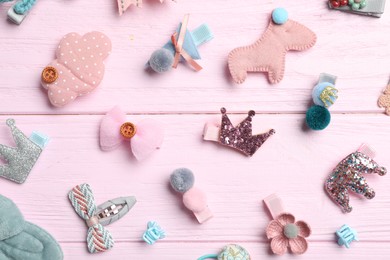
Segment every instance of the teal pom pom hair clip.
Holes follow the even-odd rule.
[[[36,0],[20,0],[17,2],[9,9],[8,14],[8,19],[14,23],[18,25],[20,25],[23,21],[36,2]],[[9,2],[14,1],[12,0],[0,0],[0,3]]]
[[[312,97],[314,105],[310,107],[306,113],[306,123],[309,128],[313,130],[322,130],[326,128],[329,124],[331,120],[331,115],[328,108],[334,104],[338,97],[337,95],[338,91],[335,86],[336,79],[337,77],[329,74],[321,73],[318,84],[314,88],[312,92]]]

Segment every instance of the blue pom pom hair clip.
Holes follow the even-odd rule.
[[[322,73],[320,75],[318,84],[314,88],[312,92],[312,97],[314,105],[309,108],[306,113],[306,123],[309,128],[313,130],[322,130],[326,128],[329,124],[331,120],[331,115],[328,108],[334,104],[338,97],[337,95],[338,91],[335,86],[335,84],[337,77],[330,74]]]
[[[197,71],[201,70],[202,68],[195,60],[201,59],[198,49],[199,46],[213,39],[214,37],[210,29],[207,24],[203,24],[192,31],[187,30],[187,26],[189,18],[189,14],[186,14],[182,23],[178,27],[175,33],[171,36],[171,40],[166,43],[162,48],[153,52],[146,66],[158,73],[168,72],[172,68],[177,68],[178,62],[185,60]]]
[[[23,21],[36,2],[36,0],[21,0],[17,2],[8,10],[8,19],[14,23],[18,25],[20,25]],[[9,2],[14,1],[12,0],[0,0],[0,3]]]

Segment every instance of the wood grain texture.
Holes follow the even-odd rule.
[[[143,9],[132,8],[121,17],[117,15],[116,0],[78,1],[43,1],[38,2],[21,26],[17,27],[7,22],[0,22],[0,143],[12,145],[11,137],[4,120],[11,116],[16,119],[18,127],[28,134],[35,129],[50,135],[51,141],[24,185],[18,185],[0,178],[0,193],[13,199],[28,220],[45,228],[61,243],[66,259],[148,259],[191,260],[207,253],[215,253],[227,243],[239,243],[249,250],[253,259],[274,259],[263,231],[271,218],[261,202],[264,197],[276,192],[282,197],[287,210],[311,225],[313,231],[308,252],[300,259],[390,259],[390,254],[390,177],[368,176],[368,183],[376,190],[376,197],[371,201],[352,195],[351,203],[355,210],[350,214],[344,214],[328,197],[323,188],[325,178],[339,161],[366,141],[377,150],[376,161],[390,168],[388,152],[390,120],[377,105],[377,99],[387,84],[390,65],[390,4],[381,19],[357,16],[328,10],[325,1],[246,0],[242,1],[224,0],[170,1],[144,0]],[[84,33],[96,29],[107,34],[113,42],[113,51],[107,61],[105,78],[95,92],[62,109],[51,108],[39,82],[41,70],[54,58],[54,51],[61,37],[71,31]],[[318,35],[318,42],[311,50],[287,54],[285,77],[279,85],[269,85],[264,74],[251,74],[243,85],[233,85],[227,70],[227,54],[235,47],[253,43],[265,31],[272,8],[286,6],[291,18],[311,28]],[[66,195],[72,187],[86,181],[92,186],[97,204],[118,196],[135,195],[139,201],[126,217],[108,228],[117,242],[109,253],[89,255],[85,245],[86,227],[70,206]],[[98,127],[103,114],[118,103],[134,123],[148,116],[164,123],[166,134],[163,146],[144,162],[136,162],[125,143],[113,152],[101,152],[98,142]],[[185,13],[191,13],[190,29],[207,22],[215,34],[215,39],[200,48],[203,70],[197,74],[181,63],[176,71],[161,75],[146,72],[143,68],[151,53],[165,43]],[[204,122],[220,120],[219,107],[225,106],[236,124],[250,108],[258,112],[253,121],[255,134],[273,128],[277,131],[252,158],[248,158],[232,150],[201,140]],[[311,102],[311,90],[322,71],[338,75],[339,101],[331,108],[332,124],[322,132],[309,131],[304,125],[304,114]],[[188,167],[195,172],[197,186],[206,192],[210,208],[215,215],[214,219],[200,226],[182,204],[181,197],[169,188],[168,179],[171,171],[179,167]],[[334,232],[345,223],[358,230],[360,242],[354,242],[349,250],[336,246]],[[140,239],[149,220],[155,220],[167,231],[167,238],[150,247]],[[10,3],[0,5],[4,20]],[[293,259],[293,255],[288,254],[277,259]]]

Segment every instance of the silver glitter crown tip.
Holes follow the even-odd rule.
[[[10,127],[12,135],[16,145],[16,147],[11,147],[4,145],[0,144],[0,156],[6,160],[7,164],[0,166],[0,176],[15,182],[19,183],[23,183],[38,159],[42,151],[41,146],[28,138],[16,127],[14,119],[7,119],[6,124]]]

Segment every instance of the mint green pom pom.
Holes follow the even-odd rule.
[[[286,23],[288,19],[288,12],[283,8],[277,8],[273,10],[272,14],[272,18],[273,22],[280,25]]]
[[[310,107],[306,114],[306,122],[309,128],[313,130],[322,130],[326,128],[329,125],[331,117],[330,112],[324,107],[316,105],[315,105],[311,107]]]
[[[360,4],[358,3],[353,3],[351,7],[352,7],[352,9],[356,11],[357,10],[359,10],[360,6]]]

